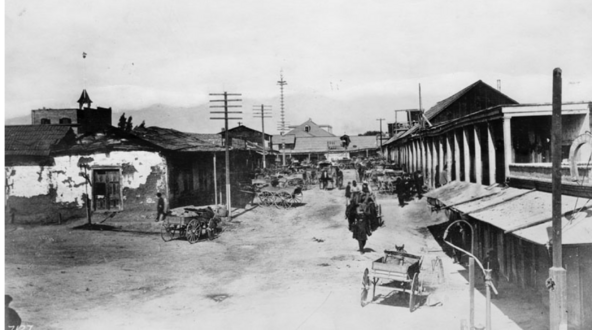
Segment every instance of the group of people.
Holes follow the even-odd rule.
[[[398,177],[395,183],[395,190],[400,206],[404,208],[405,201],[411,198],[416,193],[418,198],[422,198],[424,190],[424,179],[421,171],[416,171],[412,173],[405,173],[400,177]]]
[[[382,220],[378,218],[374,194],[369,184],[365,181],[360,185],[355,181],[348,182],[345,190],[346,204],[346,218],[348,221],[348,228],[353,234],[353,238],[357,240],[360,253],[364,255],[364,249],[369,236],[382,224]]]

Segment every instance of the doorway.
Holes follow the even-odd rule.
[[[108,210],[121,210],[122,208],[121,198],[120,171],[119,169],[93,169],[93,185],[92,189],[93,193],[93,205],[95,211]]]

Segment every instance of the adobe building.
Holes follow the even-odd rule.
[[[78,102],[79,108],[55,109],[47,109],[45,108],[31,111],[32,125],[63,125],[72,127],[73,131],[80,134],[95,131],[112,125],[112,109],[99,107],[95,109],[91,108],[92,101],[89,96],[86,90],[83,90]]]

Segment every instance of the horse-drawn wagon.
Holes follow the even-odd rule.
[[[343,185],[343,173],[338,166],[334,165],[328,161],[322,161],[318,163],[318,171],[319,189],[326,189],[330,181],[332,188],[337,188],[341,189]]]

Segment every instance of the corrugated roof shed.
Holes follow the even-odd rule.
[[[53,148],[68,136],[74,138],[74,134],[69,126],[51,125],[17,125],[13,126],[5,126],[5,156],[49,156]]]
[[[209,151],[219,151],[226,150],[222,147],[202,140],[196,137],[194,133],[188,133],[182,132],[172,129],[153,126],[151,127],[137,127],[131,132],[135,135],[147,141],[164,149],[174,151],[192,152]]]
[[[523,189],[494,187],[490,188],[478,184],[455,181],[427,194],[426,197],[438,199],[443,204],[448,206],[480,197],[483,198],[451,207],[476,219],[490,224],[532,242],[545,245],[549,240],[546,228],[550,225],[552,210],[552,194],[539,191],[531,191]],[[578,221],[570,220],[572,215],[563,216],[563,244],[592,244],[592,211],[587,211],[575,216]],[[562,214],[572,212],[576,206],[580,208],[586,206],[592,208],[592,202],[570,196],[562,195]]]

